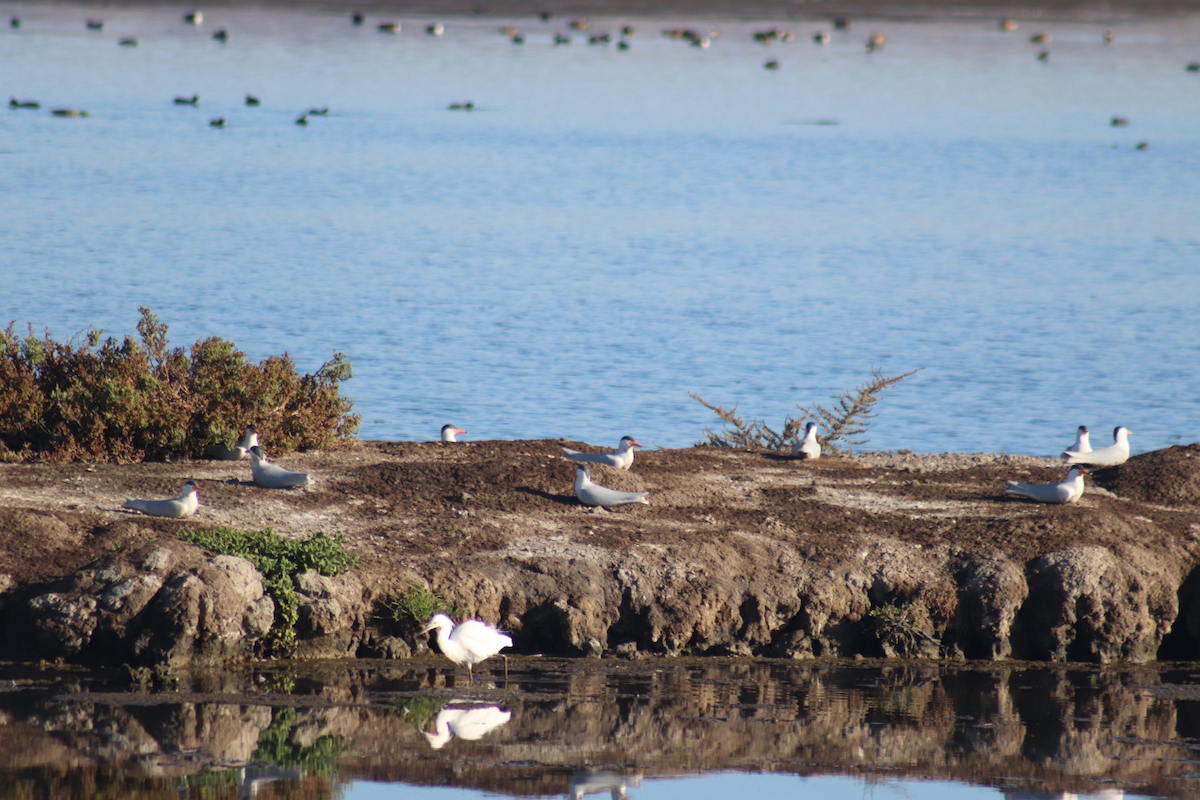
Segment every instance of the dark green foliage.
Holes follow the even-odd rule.
[[[410,699],[403,708],[403,715],[416,726],[418,730],[424,731],[432,720],[435,720],[437,715],[446,704],[446,700],[441,698],[425,696],[418,696]]]
[[[196,343],[189,352],[168,346],[167,329],[147,308],[142,308],[137,337],[101,339],[102,332],[89,329],[84,340],[55,341],[47,331],[43,337],[16,335],[13,323],[0,333],[0,460],[91,461],[139,462],[182,455],[201,456],[211,444],[233,444],[253,423],[273,454],[322,447],[355,434],[361,417],[350,413],[353,402],[339,395],[339,385],[353,375],[345,355],[338,353],[315,373],[298,376],[289,355],[269,357],[255,366],[230,342],[214,337]]]
[[[421,584],[411,584],[403,594],[384,601],[380,604],[382,611],[376,618],[390,621],[396,624],[402,634],[411,635],[420,631],[436,613],[444,613],[454,618],[458,616],[458,610],[456,606],[433,593],[429,588]]]
[[[312,570],[331,577],[359,566],[359,559],[344,552],[344,536],[330,538],[320,531],[302,540],[288,540],[269,529],[257,532],[246,532],[223,527],[210,530],[185,532],[179,538],[214,553],[239,556],[251,562],[263,576],[264,589],[275,603],[274,624],[265,644],[268,651],[280,655],[290,654],[295,648],[297,638],[295,627],[298,620],[298,601],[294,592],[294,576]]]
[[[803,413],[799,418],[786,417],[781,431],[777,432],[755,417],[747,424],[737,413],[737,406],[730,410],[718,405],[711,404],[694,394],[688,393],[692,398],[714,412],[727,426],[723,431],[715,432],[706,427],[705,434],[709,444],[720,447],[766,450],[783,453],[790,452],[792,445],[801,438],[804,425],[810,417],[815,417],[824,429],[824,434],[817,434],[824,453],[837,454],[844,452],[838,441],[849,451],[852,445],[863,444],[867,440],[854,438],[867,432],[868,419],[874,416],[873,408],[883,390],[918,372],[921,368],[895,376],[885,376],[880,369],[872,368],[873,381],[852,392],[842,392],[832,410],[816,405],[811,408],[798,406]]]
[[[326,774],[336,771],[338,757],[353,750],[353,743],[340,736],[323,735],[310,745],[303,745],[293,742],[297,715],[294,707],[273,708],[271,724],[259,736],[257,746],[250,761],[266,761],[285,767],[298,767],[308,774]]]

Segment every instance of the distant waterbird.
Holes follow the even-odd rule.
[[[591,480],[589,467],[585,464],[580,464],[577,469],[576,479],[574,488],[577,499],[584,505],[608,507],[631,504],[644,504],[649,505],[648,496],[649,492],[628,492],[615,490],[595,484]]]
[[[1007,481],[1006,493],[1026,498],[1039,503],[1050,504],[1069,504],[1077,502],[1084,493],[1084,475],[1088,474],[1087,470],[1078,466],[1072,466],[1066,479],[1060,482],[1045,484],[1030,484]]]
[[[190,479],[183,485],[183,493],[177,498],[158,500],[127,499],[120,507],[137,511],[149,516],[172,518],[181,518],[191,516],[195,513],[199,506],[199,494],[200,484]]]
[[[200,103],[200,99],[199,95],[194,95],[190,97],[174,97],[174,105],[183,105],[198,106]]]
[[[287,488],[299,486],[310,485],[315,482],[309,474],[292,472],[278,465],[268,462],[266,455],[260,446],[255,446],[250,449],[252,460],[251,466],[253,483],[264,488]]]
[[[450,443],[457,442],[456,435],[468,432],[448,423],[442,427],[440,434],[440,441]]]
[[[245,106],[256,107],[261,105],[261,100],[256,96],[247,94],[245,97]]]
[[[95,31],[103,30],[104,26],[103,20],[94,19],[90,19],[86,21],[86,28],[89,30],[97,30]]]
[[[804,437],[792,444],[792,457],[808,460],[819,459],[822,451],[817,432],[817,423],[809,421],[806,426]]]
[[[635,449],[643,446],[630,436],[624,436],[619,442],[618,448],[602,453],[588,453],[562,447],[566,459],[579,463],[595,463],[618,469],[629,470],[634,462]]]
[[[1068,454],[1074,453],[1079,454],[1092,452],[1092,448],[1090,442],[1090,431],[1084,424],[1077,427],[1077,436],[1076,441],[1063,452],[1064,457]]]
[[[39,102],[30,100],[21,101],[15,98],[10,99],[9,107],[13,109],[38,109],[41,107]]]
[[[185,14],[183,18],[186,23],[197,26],[203,23],[203,14],[199,11],[196,11]]]
[[[1110,445],[1086,452],[1064,452],[1061,457],[1069,464],[1084,464],[1096,467],[1103,467],[1116,466],[1124,463],[1128,460],[1130,451],[1128,437],[1132,432],[1123,426],[1117,426],[1114,430],[1114,443]]]
[[[444,25],[441,23],[435,23],[428,25],[425,30],[427,34],[433,36],[442,36],[444,33]]]

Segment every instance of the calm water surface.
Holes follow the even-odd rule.
[[[517,20],[528,40],[518,47],[497,31],[508,19],[447,20],[444,37],[424,35],[425,20],[407,20],[396,37],[336,14],[208,8],[202,27],[184,25],[181,7],[137,9],[0,4],[0,14],[24,19],[20,30],[0,29],[0,95],[41,100],[41,111],[0,110],[0,317],[65,336],[95,325],[117,336],[133,331],[139,304],[154,308],[181,346],[213,334],[234,340],[254,359],[288,350],[305,371],[343,350],[356,368],[346,390],[364,416],[364,438],[429,439],[448,421],[481,438],[569,437],[608,444],[627,433],[650,445],[690,446],[716,418],[687,397],[689,391],[778,425],[785,414],[863,382],[874,365],[890,373],[925,368],[883,397],[868,447],[1056,453],[1087,423],[1100,444],[1117,423],[1132,428],[1134,452],[1200,439],[1200,77],[1183,67],[1199,57],[1200,19],[1023,25],[1005,34],[992,21],[858,23],[823,48],[810,42],[821,21],[789,23],[797,41],[765,48],[750,39],[758,23],[694,20],[722,32],[705,51],[658,35],[667,22],[597,19],[592,32],[636,25],[632,49],[550,43],[565,24]],[[50,106],[87,108],[88,119],[52,118]],[[1052,35],[1047,63],[1028,36],[1043,29]],[[881,53],[862,46],[876,28],[890,36]],[[294,125],[300,112],[327,105],[330,115]],[[172,98],[196,94],[200,108],[174,106]],[[83,20],[103,15],[104,31],[86,31]],[[468,101],[475,112],[450,112],[448,103]]]
[[[482,797],[629,797],[641,800],[725,799],[754,792],[763,797],[1040,799],[1149,797],[1200,798],[1200,686],[1191,670],[1175,668],[1089,669],[1012,665],[872,664],[703,661],[587,662],[513,659],[507,680],[499,665],[483,664],[472,687],[443,661],[275,664],[229,674],[182,675],[178,685],[150,690],[118,677],[6,667],[0,699],[0,797],[307,798],[465,800]]]

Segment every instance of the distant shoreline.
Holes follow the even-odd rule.
[[[1087,21],[1097,22],[1145,17],[1176,17],[1200,14],[1200,0],[1115,0],[1111,2],[1076,2],[1072,0],[1038,0],[1029,4],[1000,0],[918,0],[914,3],[891,0],[674,0],[330,0],[263,0],[255,3],[244,0],[203,0],[194,3],[138,1],[119,4],[133,6],[243,7],[276,8],[327,13],[356,11],[372,15],[426,16],[444,18],[467,17],[516,17],[552,14],[551,24],[565,17],[620,17],[660,19],[710,19],[819,21],[840,17],[850,20],[858,19],[977,19],[998,18]],[[40,6],[51,5],[113,6],[112,2],[62,2],[52,1],[20,4]]]

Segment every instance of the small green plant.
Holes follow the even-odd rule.
[[[14,322],[0,333],[0,461],[114,461],[120,463],[165,459],[184,454],[198,456],[215,443],[232,444],[249,424],[255,425],[273,453],[322,447],[339,438],[352,438],[361,418],[351,413],[352,401],[339,395],[340,384],[352,377],[352,367],[341,352],[314,373],[298,376],[289,355],[271,356],[255,366],[230,342],[214,337],[196,343],[189,352],[169,347],[166,326],[147,308],[141,308],[136,337],[106,338],[95,328],[66,341],[55,341],[47,330],[43,337],[16,334]]]
[[[888,605],[873,609],[868,614],[871,632],[889,654],[893,653],[902,657],[913,657],[919,654],[922,644],[936,641],[921,630],[918,617],[918,607],[914,603],[899,605]]]
[[[380,603],[381,611],[376,618],[393,622],[400,630],[402,634],[416,634],[436,613],[445,613],[453,618],[458,616],[458,608],[452,603],[438,596],[423,584],[411,584],[404,593]]]
[[[853,445],[864,444],[867,440],[853,438],[867,433],[868,419],[874,416],[873,408],[879,399],[878,394],[917,372],[921,368],[895,376],[886,376],[880,369],[872,368],[873,380],[851,392],[847,391],[835,398],[836,403],[831,410],[817,404],[811,408],[796,406],[804,413],[798,418],[786,417],[781,430],[777,432],[761,420],[754,418],[748,423],[738,415],[736,405],[731,409],[709,403],[691,392],[690,397],[714,412],[727,426],[720,432],[705,428],[708,444],[719,447],[766,450],[776,452],[790,452],[792,446],[799,438],[805,422],[811,417],[817,418],[824,429],[824,433],[817,436],[824,452],[835,455],[851,451]]]
[[[437,715],[446,704],[446,700],[434,697],[417,696],[410,699],[403,708],[403,715],[416,726],[418,730],[425,730],[431,720],[435,719]]]
[[[268,529],[257,532],[248,532],[222,527],[209,530],[185,532],[179,538],[214,553],[235,555],[249,560],[263,576],[264,591],[273,599],[275,606],[274,624],[263,645],[268,652],[279,655],[288,655],[294,652],[297,641],[298,601],[294,592],[294,576],[312,570],[331,577],[359,566],[359,559],[345,552],[343,536],[329,537],[320,531],[303,540],[289,540]]]

